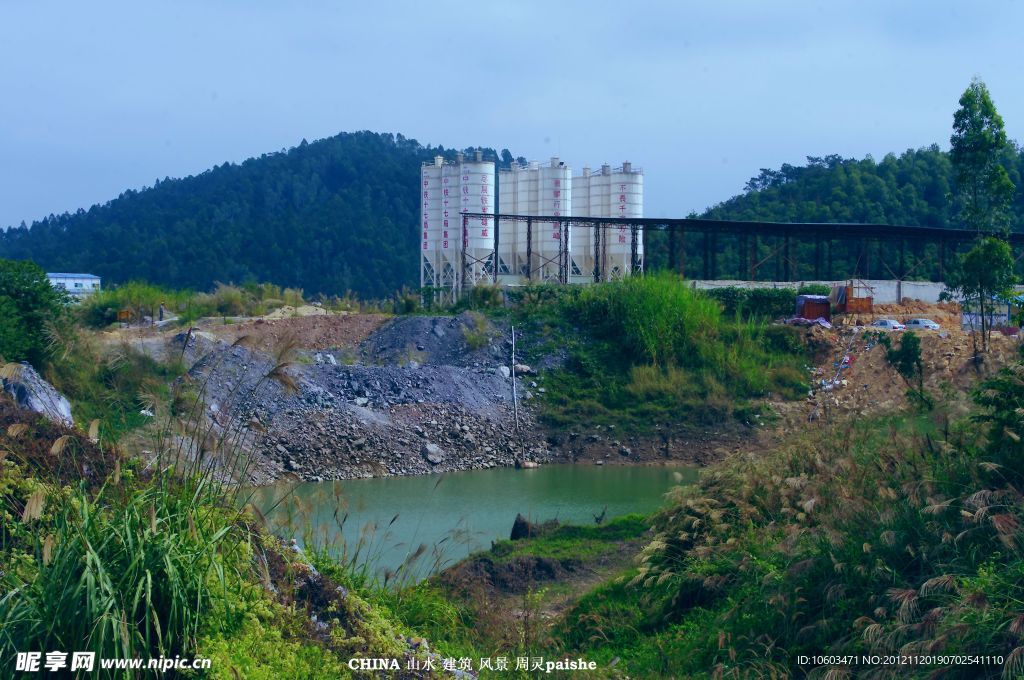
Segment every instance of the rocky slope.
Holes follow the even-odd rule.
[[[184,355],[195,360],[189,374],[205,394],[207,414],[222,432],[242,423],[244,447],[251,453],[250,480],[260,485],[287,476],[313,481],[387,475],[418,474],[549,461],[555,457],[533,425],[528,407],[514,406],[509,348],[503,332],[478,316],[467,313],[457,317],[406,317],[388,323],[357,347],[302,349],[286,370],[296,389],[290,392],[282,383],[268,378],[278,362],[264,332],[256,343],[244,340],[230,344],[209,334],[190,338]],[[517,376],[519,399],[530,397],[529,375]],[[332,317],[335,324],[364,323],[353,317]],[[302,339],[281,334],[280,341],[302,344]],[[180,347],[184,334],[171,341]]]

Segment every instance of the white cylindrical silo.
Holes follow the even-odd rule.
[[[518,214],[530,216],[539,214],[538,192],[537,194],[539,168],[534,161],[527,165],[518,167],[515,173],[516,177],[516,203]],[[527,256],[527,245],[529,241],[535,250],[537,242],[537,227],[526,221],[516,223],[516,232],[517,248],[515,260],[517,273],[524,277],[532,277],[532,271],[536,268],[537,256],[533,254],[533,261],[529,262]],[[532,228],[532,240],[528,235],[527,231]]]
[[[541,215],[556,217],[571,215],[572,198],[571,191],[571,169],[556,157],[551,159],[550,164],[539,168],[538,187],[539,211]],[[566,226],[562,221],[545,221],[538,224],[537,231],[540,237],[535,249],[541,259],[539,264],[542,280],[557,280],[560,275],[559,269],[562,264],[560,254],[566,235],[562,233]]]
[[[570,237],[572,258],[575,266],[575,271],[570,271],[570,280],[575,281],[591,280],[593,275],[593,228],[589,226],[573,226]],[[581,175],[572,177],[572,216],[577,217],[583,217],[590,216],[590,167],[584,167]]]
[[[610,217],[609,203],[610,189],[610,166],[604,164],[598,173],[591,175],[589,183],[589,203],[590,207],[588,215],[594,217]]]
[[[516,254],[519,247],[517,223],[509,220],[501,220],[500,225],[500,238],[498,246],[498,255],[500,259],[499,275],[506,275],[514,277],[518,274],[516,260]],[[516,169],[517,165],[513,162],[512,167],[498,171],[500,203],[497,208],[501,215],[519,215],[517,202]]]
[[[431,163],[422,165],[421,174],[421,286],[439,286],[437,278],[438,266],[437,254],[440,247],[442,206],[441,195],[443,159],[439,156]]]
[[[622,218],[641,218],[643,214],[643,179],[642,170],[633,168],[627,161],[623,166],[612,171],[609,176],[609,202],[611,217]],[[633,273],[632,248],[632,230],[627,226],[623,225],[610,230],[608,241],[608,276],[614,278]],[[637,267],[642,262],[643,256],[642,234],[637,233]]]
[[[487,217],[470,218],[467,225],[468,248],[478,250],[493,250],[494,244],[493,216],[495,164],[490,161],[467,161],[460,166],[462,212],[487,214]]]
[[[488,283],[493,279],[494,253],[494,208],[495,164],[491,161],[482,161],[478,151],[475,160],[463,161],[459,167],[461,213],[480,213],[477,217],[460,216],[459,246],[463,251],[459,264],[463,268],[460,275],[467,277],[462,285],[475,285],[479,283]]]
[[[439,249],[443,252],[453,252],[461,249],[462,233],[462,220],[460,215],[461,205],[461,184],[460,167],[456,164],[448,163],[443,166],[441,177],[441,213],[439,241]]]

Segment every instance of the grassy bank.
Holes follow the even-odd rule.
[[[79,431],[54,426],[0,398],[0,598],[0,657],[13,663],[16,652],[65,650],[92,651],[100,658],[208,657],[212,668],[197,675],[215,678],[334,678],[351,676],[347,661],[356,656],[425,659],[427,650],[408,643],[409,630],[388,611],[367,601],[377,588],[352,577],[356,574],[341,567],[334,576],[315,570],[304,555],[268,532],[259,513],[246,504],[237,487],[222,484],[216,475],[164,448],[166,455],[150,462],[124,456],[116,447],[102,444]],[[230,446],[209,451],[212,458],[231,454]],[[97,673],[96,677],[135,677],[129,672],[120,675]]]
[[[739,455],[708,469],[697,486],[680,488],[655,522],[656,537],[646,546],[636,569],[586,596],[561,622],[556,636],[572,649],[585,649],[597,659],[621,658],[624,668],[638,677],[753,677],[802,675],[815,669],[797,662],[799,655],[896,655],[988,654],[999,662],[979,665],[935,663],[900,667],[901,677],[932,677],[944,665],[943,677],[1018,677],[1024,670],[1024,554],[1022,550],[1022,423],[1018,407],[1024,397],[1024,368],[1019,365],[983,385],[977,395],[978,411],[971,421],[952,423],[941,414],[907,415],[844,424],[800,434],[769,454]],[[858,673],[886,671],[882,665],[856,668]],[[838,665],[830,670],[842,676],[851,670]]]
[[[514,305],[509,313],[526,335],[537,339],[525,346],[525,361],[543,362],[546,355],[565,356],[564,367],[548,372],[536,382],[544,389],[542,418],[555,428],[600,425],[641,432],[720,423],[723,419],[749,423],[760,408],[758,401],[768,397],[798,398],[806,391],[805,350],[799,330],[775,325],[756,315],[724,315],[721,304],[672,275],[657,275],[583,288],[535,288],[512,294]]]

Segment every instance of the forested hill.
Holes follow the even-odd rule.
[[[420,163],[439,153],[452,158],[455,150],[425,146],[399,135],[359,132],[342,134],[235,164],[226,163],[196,176],[157,182],[152,188],[126,192],[108,203],[9,230],[0,237],[0,258],[32,259],[50,271],[84,271],[100,275],[109,283],[140,279],[169,286],[208,289],[216,282],[272,281],[280,285],[304,288],[309,293],[344,294],[348,289],[369,297],[383,297],[406,285],[418,285],[418,183]]]
[[[344,134],[233,164],[223,164],[197,176],[157,182],[152,188],[126,192],[110,202],[71,214],[53,216],[0,234],[0,258],[32,259],[48,270],[86,271],[102,276],[107,284],[139,279],[169,286],[208,290],[217,282],[271,281],[311,293],[342,294],[350,290],[364,297],[384,297],[404,286],[417,286],[418,165],[439,153],[453,158],[455,150],[427,147],[398,135],[361,132]],[[745,192],[707,210],[702,217],[716,219],[815,222],[862,222],[955,227],[957,207],[949,204],[953,180],[949,154],[934,146],[885,157],[883,161],[809,157],[807,166],[784,165],[778,170],[763,170],[747,183]],[[1014,145],[1003,160],[1016,187],[1013,229],[1024,229],[1024,152]],[[664,257],[655,234],[649,245],[649,262],[655,267]]]
[[[959,227],[956,217],[958,206],[950,204],[950,194],[953,187],[953,172],[949,154],[935,146],[907,151],[901,155],[888,154],[878,163],[869,156],[862,160],[844,159],[839,156],[809,157],[807,166],[784,165],[778,170],[764,169],[747,183],[744,193],[708,209],[702,216],[711,219],[792,222],[859,222],[885,224]],[[1002,161],[1017,189],[1013,207],[1013,230],[1024,229],[1024,150],[1014,146],[1005,153]]]

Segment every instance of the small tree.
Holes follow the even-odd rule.
[[[53,288],[43,270],[32,261],[17,261],[0,259],[0,324],[5,328],[0,334],[0,356],[6,361],[27,360],[39,369],[46,363],[48,342],[46,334],[46,326],[60,315],[67,302],[67,295]]]
[[[988,323],[988,316],[992,311],[994,298],[1009,298],[1012,294],[1012,287],[1015,282],[1012,253],[1008,242],[994,237],[985,237],[979,239],[974,246],[961,260],[958,267],[953,269],[947,279],[946,289],[942,294],[942,299],[959,299],[965,307],[975,309],[980,316],[982,343],[982,350],[987,352],[991,330]],[[972,323],[972,338],[974,342],[974,350],[977,355],[977,344]]]
[[[1003,120],[996,110],[987,87],[980,79],[975,78],[959,100],[960,108],[955,112],[950,156],[954,170],[956,196],[961,200],[960,216],[964,223],[980,231],[1003,229],[1008,225],[1009,209],[1016,189],[1006,170],[1000,163],[1000,157],[1008,145]]]
[[[886,349],[886,360],[899,374],[904,380],[908,387],[907,395],[910,400],[916,402],[922,410],[930,410],[933,404],[924,387],[924,366],[920,346],[920,338],[911,331],[907,331],[902,336],[898,347],[894,347],[889,337],[883,333],[878,334],[879,343]]]

